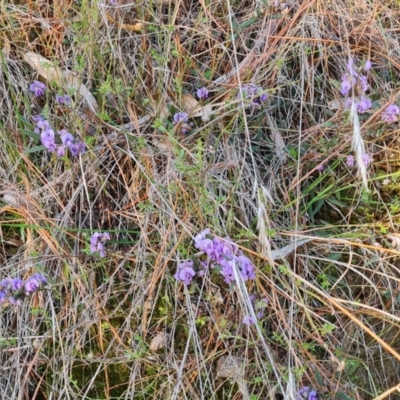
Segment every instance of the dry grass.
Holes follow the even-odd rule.
[[[277,7],[250,0],[143,2],[116,1],[116,6],[85,1],[19,2],[0,2],[0,136],[0,187],[1,279],[42,271],[51,283],[21,306],[3,306],[0,316],[0,399],[218,399],[295,399],[299,387],[312,385],[323,399],[396,399],[400,385],[399,297],[398,228],[400,209],[398,124],[383,124],[379,113],[390,103],[397,102],[400,67],[399,1],[357,0],[324,1],[318,0],[291,1]],[[230,288],[213,273],[187,288],[173,279],[177,263],[196,254],[192,237],[208,226],[215,235],[234,239],[257,266],[257,280]],[[348,111],[331,105],[340,104],[339,83],[350,55],[358,66],[370,58],[375,66],[369,76],[374,110],[360,116],[360,133],[367,152],[374,157],[365,177],[369,190],[365,191],[361,177],[345,165],[345,156],[352,151],[353,127]],[[58,107],[53,98],[67,83],[47,81],[22,59],[27,52],[37,53],[79,77],[100,105],[96,114],[76,92],[71,107]],[[32,115],[44,114],[56,129],[66,128],[84,139],[89,150],[78,158],[58,159],[44,150],[34,133]],[[195,90],[204,85],[211,90],[209,120],[193,117],[191,134],[184,136],[172,123],[172,115],[181,109],[193,114]],[[239,82],[259,85],[270,94],[266,104],[258,108],[240,107]],[[111,232],[106,258],[101,259],[88,251],[89,236],[95,231]],[[252,312],[251,294],[269,301],[257,326],[242,325],[242,317]],[[41,79],[49,86],[47,98],[34,98],[27,88],[34,79]],[[292,246],[283,256],[279,249]],[[325,172],[315,170],[321,162]]]

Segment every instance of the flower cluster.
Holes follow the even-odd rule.
[[[358,113],[363,113],[372,107],[372,101],[364,95],[369,90],[369,86],[367,80],[367,76],[360,73],[356,72],[353,66],[354,61],[350,57],[347,67],[347,73],[342,76],[341,89],[340,91],[342,95],[347,96],[347,98],[345,101],[345,107],[350,108],[353,101],[351,90],[353,91],[355,96],[359,96],[355,100],[355,107]],[[368,60],[364,66],[364,71],[369,71],[372,67],[372,63]]]
[[[253,85],[250,84],[242,86],[243,99],[251,99],[252,101],[252,105],[259,105],[267,100],[268,97],[266,93],[262,93],[263,89],[260,87]],[[240,97],[240,93],[239,92],[238,97]]]
[[[110,234],[106,232],[102,233],[96,232],[91,236],[90,241],[90,250],[92,253],[99,252],[101,258],[104,258],[106,255],[104,244],[107,240],[110,240]]]
[[[40,97],[40,96],[44,95],[46,89],[46,85],[44,83],[35,80],[30,86],[29,89],[33,92],[36,97]]]
[[[19,278],[7,278],[1,281],[0,282],[0,303],[11,302],[9,303],[18,305],[22,304],[21,299],[24,296],[28,296],[32,294],[38,290],[41,286],[47,283],[46,279],[43,275],[39,273],[35,273],[24,281]]]
[[[305,386],[300,389],[297,395],[297,399],[295,400],[318,400],[317,393],[317,391],[316,390],[312,390],[307,386]]]
[[[175,277],[178,281],[182,281],[188,286],[195,276],[203,276],[205,270],[208,266],[218,269],[227,284],[230,284],[235,281],[235,268],[240,274],[244,281],[251,279],[255,279],[255,268],[250,259],[245,256],[238,246],[231,242],[229,238],[223,239],[216,237],[213,238],[210,234],[210,229],[206,229],[195,237],[195,247],[207,256],[207,260],[200,263],[196,273],[192,260],[188,260],[178,265],[177,271]]]
[[[81,141],[76,141],[72,134],[63,129],[57,132],[59,137],[61,141],[60,145],[56,143],[56,136],[54,131],[51,127],[48,121],[39,116],[32,117],[36,123],[36,126],[34,132],[40,134],[41,142],[49,152],[54,153],[54,152],[60,157],[64,156],[67,148],[68,148],[71,154],[75,157],[86,150],[85,142]]]

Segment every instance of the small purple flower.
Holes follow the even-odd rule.
[[[189,285],[196,274],[196,273],[193,268],[193,261],[191,260],[187,260],[178,265],[176,275],[175,273],[174,277],[176,280],[184,282],[185,285]]]
[[[233,261],[224,261],[226,262],[221,262],[222,266],[221,275],[224,277],[224,281],[229,285],[233,282],[235,281],[234,270],[233,271],[234,266]]]
[[[361,159],[362,157],[362,161],[366,167],[367,166],[371,163],[371,158],[369,154],[365,153],[363,155],[362,153]]]
[[[11,282],[11,289],[14,291],[18,291],[23,285],[23,281],[19,278],[13,278]]]
[[[350,90],[356,82],[356,80],[353,76],[348,73],[346,73],[346,74],[342,76],[341,90],[340,93],[345,96],[347,96],[348,95]]]
[[[46,87],[47,86],[43,83],[35,80],[30,86],[30,91],[32,91],[36,97],[40,97],[41,96],[45,93]]]
[[[174,114],[173,119],[174,123],[177,124],[181,122],[187,122],[188,120],[188,114],[184,112],[178,112]]]
[[[242,89],[243,97],[252,100],[253,105],[258,105],[261,103],[266,101],[268,97],[266,93],[260,93],[264,90],[262,88],[254,85],[248,84],[250,85],[246,85],[242,86]],[[238,96],[240,97],[240,92]]]
[[[317,391],[313,390],[309,393],[308,400],[318,400],[317,395]]]
[[[97,232],[96,232],[91,236],[90,241],[90,250],[91,252],[95,252],[97,251],[96,247],[99,239],[102,235],[101,233]]]
[[[44,130],[41,134],[41,142],[46,148],[49,152],[55,152],[57,148],[57,146],[55,142],[54,131],[50,129],[46,129],[48,130]]]
[[[55,96],[56,100],[59,104],[65,105],[69,105],[71,102],[71,98],[66,94],[64,95],[57,95]]]
[[[66,146],[62,145],[63,146],[58,146],[56,153],[58,157],[62,157],[65,156],[66,148]]]
[[[268,98],[268,96],[265,92],[263,95],[262,93],[259,97],[259,99],[261,102],[265,102]]]
[[[98,242],[96,246],[96,250],[98,251],[101,258],[104,258],[106,255],[104,244],[102,242]]]
[[[310,390],[310,389],[307,385],[306,387],[302,387],[298,392],[297,396],[297,400],[318,400],[317,395],[317,391],[315,390]]]
[[[106,256],[105,248],[104,243],[105,241],[110,240],[110,236],[108,232],[102,233],[96,232],[91,236],[90,241],[90,250],[92,253],[99,252],[100,257],[103,258]]]
[[[0,291],[0,303],[4,303],[6,300],[6,293],[4,291]]]
[[[0,288],[4,288],[6,289],[10,287],[12,283],[12,280],[9,278],[7,278],[1,281],[0,282]]]
[[[372,101],[369,99],[365,97],[361,97],[360,101],[356,103],[356,109],[358,113],[363,113],[372,107]]]
[[[316,167],[317,171],[323,172],[322,171],[324,170],[324,166],[322,163],[320,164]]]
[[[361,75],[358,77],[361,89],[361,90],[364,94],[368,89],[369,85],[368,87],[367,77],[363,75]]]
[[[354,167],[355,159],[353,155],[347,155],[346,160],[346,165],[350,167]]]
[[[371,70],[372,66],[372,62],[369,60],[368,59],[365,63],[364,68],[365,71],[367,71]]]
[[[43,275],[40,273],[35,273],[33,276],[36,280],[43,284],[47,283],[47,278]]]
[[[34,292],[39,288],[40,284],[40,282],[33,276],[31,276],[31,277],[27,279],[24,286],[25,286],[25,290],[27,294],[33,293]]]
[[[19,306],[22,305],[22,301],[19,299],[15,299],[14,297],[10,297],[9,300],[11,304]]]
[[[84,142],[82,141],[80,142],[74,143],[69,146],[69,149],[72,155],[76,157],[78,156],[86,150],[86,146]]]
[[[203,87],[197,90],[197,96],[200,100],[204,100],[208,98],[209,94],[209,92],[207,88],[205,87]]]
[[[256,323],[255,319],[252,317],[248,315],[247,315],[243,317],[242,322],[243,324],[248,325],[252,325]]]
[[[44,119],[40,116],[37,116],[36,119],[36,128],[38,128],[40,133],[40,129],[42,131],[51,130],[51,127],[48,121]]]
[[[354,62],[353,58],[349,58],[347,65],[347,69],[350,73],[354,73],[353,66]]]
[[[64,129],[61,130],[57,132],[60,136],[62,144],[69,147],[74,143],[74,139],[73,135]]]
[[[382,114],[382,118],[381,116],[382,121],[390,123],[391,122],[395,122],[398,120],[398,116],[400,113],[400,109],[397,105],[393,104],[391,104],[386,108]]]
[[[248,280],[249,279],[255,279],[255,268],[253,264],[251,263],[250,259],[243,255],[239,255],[236,259],[238,263],[239,263],[241,267],[241,271],[240,272],[242,276],[244,281]]]

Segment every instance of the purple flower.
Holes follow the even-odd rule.
[[[106,256],[105,248],[104,243],[105,241],[110,240],[110,234],[106,232],[102,233],[96,232],[91,236],[90,241],[90,250],[92,253],[99,252],[100,257],[103,258]]]
[[[372,67],[372,62],[369,60],[368,59],[365,63],[364,68],[365,71],[369,71]]]
[[[56,153],[58,157],[62,157],[65,156],[66,146],[62,145],[63,146],[58,146],[57,151]]]
[[[64,129],[61,130],[57,132],[60,136],[62,144],[69,147],[73,144],[74,140],[74,139],[73,135]]]
[[[46,87],[47,86],[43,83],[35,80],[30,86],[29,89],[33,92],[36,97],[40,97],[41,96],[45,93]]]
[[[6,301],[6,293],[4,291],[0,291],[0,303],[2,303]]]
[[[353,155],[347,155],[346,161],[346,165],[350,167],[353,167],[354,165],[355,160]]]
[[[236,259],[241,266],[241,270],[240,272],[242,276],[244,281],[248,280],[249,279],[255,279],[255,268],[253,264],[251,263],[250,259],[243,255],[239,255]]]
[[[14,291],[18,291],[23,285],[23,281],[19,278],[13,278],[11,282],[11,289]]]
[[[382,114],[382,118],[381,116],[382,121],[390,123],[390,122],[394,122],[398,120],[398,116],[400,113],[400,109],[397,105],[393,104],[391,104],[386,108]]]
[[[184,282],[185,285],[190,285],[194,276],[196,275],[196,273],[193,268],[193,262],[192,260],[188,260],[183,262],[177,266],[177,271],[174,277],[176,280]]]
[[[356,82],[356,80],[353,76],[348,73],[346,73],[346,74],[342,76],[341,91],[340,91],[342,95],[346,96],[348,95],[350,90]]]
[[[361,75],[358,77],[361,89],[361,90],[364,94],[368,89],[367,77],[363,75]]]
[[[69,105],[71,102],[71,98],[66,94],[64,95],[57,95],[55,96],[56,100],[59,104],[65,105]]]
[[[207,88],[205,87],[203,87],[197,90],[197,96],[200,100],[204,100],[208,98],[209,94],[209,92]]]
[[[318,171],[322,172],[324,170],[324,166],[321,162],[321,164],[319,164],[316,168]]]
[[[363,162],[365,166],[368,166],[371,162],[371,158],[369,154],[364,153],[361,157]]]
[[[242,323],[246,325],[251,325],[256,323],[254,322],[256,322],[254,318],[248,315],[247,315],[243,317],[242,322]]]
[[[12,282],[13,281],[9,278],[7,278],[1,281],[0,282],[0,288],[6,288],[6,289],[10,287]]]
[[[360,101],[356,103],[356,108],[357,112],[362,113],[363,113],[372,107],[372,101],[369,99],[365,97],[361,97]]]
[[[36,128],[35,132],[38,133],[41,131],[50,130],[51,130],[51,127],[48,121],[39,116],[34,117],[34,118],[36,122]]]
[[[43,275],[40,273],[35,273],[33,276],[36,280],[43,284],[47,283],[47,278]]]
[[[313,390],[309,393],[308,400],[318,400],[317,395],[317,391]]]
[[[347,70],[352,74],[354,73],[353,66],[354,62],[353,58],[349,58],[347,65]]]
[[[31,276],[31,277],[27,279],[24,286],[25,286],[25,290],[27,294],[33,293],[34,292],[39,288],[40,284],[40,283],[36,278],[35,276]]]
[[[264,90],[262,88],[254,85],[249,84],[251,85],[244,85],[242,88],[243,97],[252,100],[253,105],[258,105],[261,103],[266,101],[268,97],[266,93],[260,93]],[[240,92],[238,96],[240,97]]]
[[[174,123],[177,124],[181,122],[187,122],[188,120],[188,114],[184,112],[178,112],[174,114],[173,119]]]
[[[14,297],[10,297],[9,300],[11,304],[19,306],[20,305],[22,305],[22,301],[19,299],[15,299]]]
[[[78,156],[86,150],[86,146],[84,142],[82,141],[80,142],[74,143],[69,146],[69,149],[72,155],[76,157]]]
[[[234,270],[233,271],[234,266],[234,262],[232,261],[223,261],[225,262],[221,262],[222,266],[221,274],[224,278],[224,281],[229,285],[233,282],[235,281]]]
[[[55,152],[57,148],[57,146],[55,142],[54,131],[50,129],[46,129],[48,130],[44,130],[41,134],[41,142],[46,148],[49,152]]]
[[[318,400],[317,395],[317,391],[315,390],[310,390],[310,389],[307,385],[306,387],[302,387],[299,391],[297,395],[297,400]]]

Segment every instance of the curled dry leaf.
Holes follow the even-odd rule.
[[[156,351],[166,346],[168,337],[167,338],[167,333],[163,331],[161,331],[153,338],[149,346],[151,351]]]
[[[47,81],[53,81],[60,85],[64,90],[68,91],[71,89],[78,91],[79,93],[84,99],[91,110],[96,113],[99,109],[97,101],[87,87],[81,83],[81,80],[70,71],[67,70],[63,71],[47,59],[39,54],[32,52],[28,52],[23,55],[24,62],[26,62],[34,69]]]
[[[209,122],[210,118],[214,113],[214,108],[210,105],[201,106],[197,100],[192,96],[187,94],[183,94],[181,98],[181,103],[182,109],[192,117],[201,117],[203,122]]]

